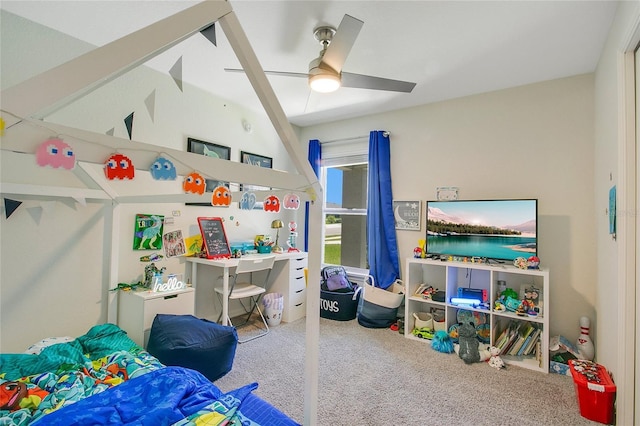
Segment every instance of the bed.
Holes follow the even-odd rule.
[[[73,340],[44,346],[39,353],[0,354],[0,425],[102,425],[106,424],[165,425],[223,425],[228,424],[285,426],[299,424],[275,407],[251,392],[259,386],[256,382],[225,393],[199,372],[187,368],[165,366],[129,338],[123,330],[113,324],[108,323],[93,327],[85,334]]]
[[[158,193],[149,194],[150,187],[159,189],[160,185],[147,186],[133,194],[119,191],[114,182],[106,179],[103,170],[105,154],[125,150],[134,164],[150,164],[159,154],[158,144],[114,137],[97,130],[91,131],[63,125],[45,119],[52,113],[133,69],[214,23],[222,29],[263,106],[275,130],[290,156],[297,173],[258,167],[186,152],[162,146],[162,153],[173,158],[179,175],[184,176],[194,170],[215,170],[219,179],[243,185],[256,185],[273,188],[279,196],[293,191],[308,205],[309,253],[309,276],[319,276],[322,241],[322,203],[314,202],[322,197],[322,188],[297,139],[296,133],[285,115],[229,1],[223,0],[201,1],[184,10],[112,42],[99,47],[2,91],[3,104],[0,113],[4,126],[4,135],[1,139],[3,170],[6,162],[18,164],[16,157],[32,157],[43,140],[54,134],[63,136],[73,144],[76,162],[73,174],[81,184],[69,184],[42,177],[43,168],[39,167],[15,173],[11,180],[0,182],[0,193],[19,201],[33,199],[48,201],[58,199],[111,204],[112,209],[105,217],[104,235],[114,235],[114,230],[120,229],[121,204],[203,202],[199,195],[173,190],[157,189]],[[308,292],[306,319],[305,391],[304,424],[317,424],[318,354],[320,295],[319,290]],[[163,367],[143,374],[144,368],[117,386],[99,386],[103,391],[42,417],[50,421],[75,407],[96,403],[98,399],[123,390],[150,375],[147,379],[170,371]],[[103,243],[105,259],[111,259],[102,285],[106,292],[128,278],[120,276],[118,244],[107,241]],[[18,371],[21,378],[27,371],[15,370],[25,356],[7,355],[1,358],[1,380],[13,380]],[[117,299],[112,292],[103,296],[106,301],[106,318],[99,321],[117,322]],[[250,393],[250,387],[237,393],[247,392],[240,406],[240,412],[253,419],[250,408],[260,400]],[[54,373],[61,366],[52,364],[28,375]],[[209,404],[232,399],[221,394],[219,390],[211,389],[211,395],[219,394],[217,399],[207,399]],[[190,403],[188,416],[195,413],[206,405]],[[107,346],[99,357],[111,356],[113,347]],[[55,348],[73,348],[72,342]],[[135,355],[142,352],[126,351]]]

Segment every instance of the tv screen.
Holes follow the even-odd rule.
[[[466,257],[478,257],[499,260],[513,260],[518,257],[528,258],[537,254],[537,199],[510,199],[508,200],[483,200],[427,201],[426,211],[427,235],[427,255]]]

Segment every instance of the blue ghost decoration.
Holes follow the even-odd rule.
[[[176,180],[177,176],[176,170],[173,163],[169,160],[163,157],[158,157],[153,163],[150,168],[150,172],[153,179],[158,180]]]
[[[248,192],[250,193],[245,193],[243,194],[241,199],[239,202],[239,208],[243,210],[249,210],[253,209],[256,203],[256,195],[253,193]]]

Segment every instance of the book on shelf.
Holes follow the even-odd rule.
[[[533,324],[527,321],[511,320],[497,338],[494,345],[499,349],[501,355],[523,356],[530,352],[533,346],[538,339],[540,329]]]
[[[499,349],[502,349],[508,338],[508,328],[505,328],[494,341],[494,346]],[[497,334],[497,331],[493,332]]]
[[[530,334],[530,335],[526,337],[523,343],[517,353],[517,356],[521,356],[525,354],[524,353],[532,338],[533,334]]]
[[[536,328],[535,332],[532,334],[531,339],[529,344],[525,349],[523,355],[530,355],[539,341],[540,333],[541,335],[541,330],[540,328]]]
[[[507,328],[508,328],[507,338],[504,344],[501,349],[500,354],[503,355],[507,355],[511,349],[518,337],[517,327],[517,323],[512,321]]]
[[[518,332],[518,337],[512,348],[509,353],[509,354],[516,357],[519,353],[526,340],[530,335],[533,330],[533,328],[530,323],[526,322],[519,325]]]

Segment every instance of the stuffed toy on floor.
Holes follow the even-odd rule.
[[[447,332],[442,330],[438,330],[435,334],[432,340],[431,347],[436,351],[449,354],[454,352],[454,346],[451,338]]]
[[[499,370],[506,367],[505,366],[504,362],[499,355],[500,351],[499,349],[494,346],[489,347],[489,352],[491,356],[488,362],[489,366],[496,368],[498,370]]]
[[[459,323],[458,328],[458,337],[459,343],[454,346],[454,350],[465,363],[469,364],[488,360],[491,355],[486,344],[481,345],[477,338],[477,334],[475,326],[473,322],[468,323]]]

